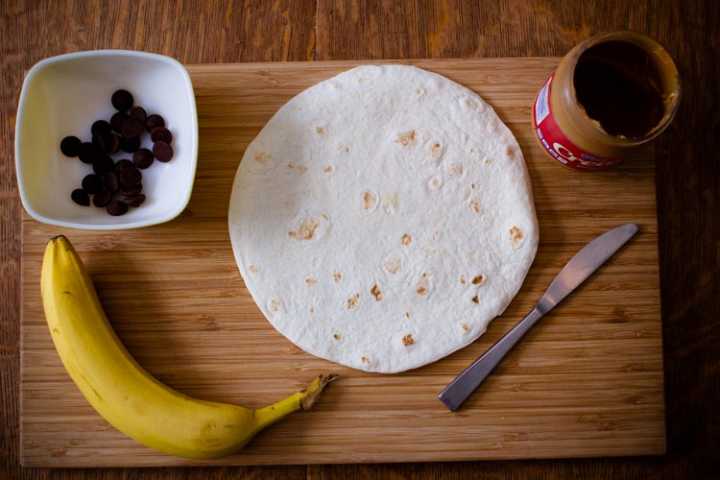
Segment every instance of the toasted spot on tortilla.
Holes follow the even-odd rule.
[[[318,135],[323,135],[327,133],[326,128],[321,126],[317,126],[315,130]]]
[[[467,333],[470,331],[471,327],[466,323],[462,323],[461,326],[464,332]]]
[[[409,146],[415,144],[416,138],[416,134],[415,130],[411,130],[406,132],[400,133],[395,141],[397,143],[403,146]]]
[[[476,285],[480,285],[484,283],[485,282],[485,278],[484,275],[476,275],[472,280],[472,284]]]
[[[359,304],[360,293],[357,293],[348,298],[346,304],[348,310],[356,308]]]
[[[388,273],[393,274],[397,273],[401,268],[401,260],[396,257],[391,257],[386,259],[383,265],[384,270]]]
[[[481,206],[480,202],[476,199],[474,199],[469,202],[470,209],[474,212],[477,213],[481,213]]]
[[[371,287],[370,291],[376,300],[377,301],[379,301],[383,299],[383,294],[380,289],[377,283]]]
[[[369,363],[369,360],[367,356],[362,356],[361,358],[361,362],[366,364]]]
[[[333,272],[333,278],[336,283],[339,283],[342,279],[342,273],[340,272]]]
[[[447,169],[450,176],[460,176],[463,174],[464,168],[462,164],[460,163],[454,163],[449,165]]]
[[[443,145],[439,142],[436,141],[431,143],[429,149],[430,147],[430,154],[431,158],[436,160],[441,158],[443,154],[444,148],[443,150]]]
[[[277,297],[271,297],[268,304],[268,310],[273,313],[275,313],[279,312],[282,308],[282,304],[281,300]]]
[[[505,150],[505,154],[510,157],[513,157],[515,154],[515,150],[513,146],[507,146]]]
[[[292,230],[288,232],[289,237],[293,238],[297,240],[312,240],[319,225],[318,221],[312,218],[305,218],[300,225],[297,230]]]
[[[509,231],[513,248],[518,248],[522,242],[524,238],[524,233],[516,226],[512,226]]]
[[[476,295],[472,297],[472,302],[476,304],[480,304],[478,295]]]
[[[402,338],[402,342],[404,346],[409,346],[414,344],[415,342],[411,334],[407,334]]]
[[[258,267],[256,265],[252,264],[250,266],[249,264],[248,270],[252,273],[257,273],[258,271]]]
[[[289,162],[287,165],[288,168],[295,171],[296,172],[301,175],[307,172],[307,167],[293,163],[294,162]]]
[[[466,280],[464,275],[460,275],[459,279],[460,283],[460,284],[464,285],[466,284]]]
[[[443,183],[442,179],[438,176],[432,176],[428,181],[427,185],[429,190],[433,191],[437,191],[438,190],[442,187]]]
[[[305,278],[305,281],[306,285],[311,286],[315,285],[318,281],[315,277],[309,276]]]
[[[409,312],[405,312],[404,315],[406,319],[409,319],[410,318],[410,314]]]
[[[418,97],[421,97],[425,95],[426,91],[424,88],[420,87],[419,87],[417,88],[416,88],[415,92]]]
[[[338,147],[338,151],[339,151],[343,153],[349,153],[350,151],[350,146],[345,144],[339,144]]]
[[[338,341],[342,338],[340,334],[336,333],[333,336],[334,339]]]
[[[408,246],[410,245],[412,241],[412,237],[408,234],[406,232],[401,238],[401,244],[404,246]]]
[[[377,196],[374,192],[368,191],[362,192],[362,206],[364,210],[368,211],[372,211],[377,205]]]
[[[331,165],[327,165],[323,168],[323,172],[329,174],[330,174],[334,171],[334,167]]]
[[[420,279],[417,284],[416,289],[416,293],[421,296],[426,296],[429,291],[429,277],[427,273],[423,273]]]
[[[271,157],[269,153],[262,151],[261,151],[254,154],[253,159],[257,162],[263,164],[267,162]]]

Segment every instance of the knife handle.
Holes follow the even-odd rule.
[[[457,410],[462,404],[485,379],[500,362],[504,357],[538,320],[545,314],[536,306],[524,318],[474,362],[457,376],[437,397],[452,411]]]

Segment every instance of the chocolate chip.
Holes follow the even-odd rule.
[[[124,202],[117,199],[113,200],[107,205],[106,210],[110,215],[115,216],[120,216],[125,214],[128,210],[128,205]]]
[[[61,140],[60,147],[61,152],[66,156],[71,157],[75,157],[79,155],[82,142],[78,137],[72,136],[66,136]]]
[[[138,207],[145,201],[146,197],[144,194],[138,193],[128,193],[119,195],[119,199],[126,203],[130,206],[134,207]]]
[[[93,196],[93,205],[97,207],[104,207],[110,203],[113,193],[108,190],[102,190]]]
[[[143,187],[142,183],[140,183],[136,185],[119,185],[119,190],[124,194],[137,194],[142,192]]]
[[[91,133],[93,136],[108,135],[111,133],[112,128],[109,122],[102,120],[97,120],[92,124],[91,129]]]
[[[141,139],[138,137],[134,137],[132,138],[121,138],[120,143],[120,150],[128,153],[132,153],[136,151],[140,148],[141,143]]]
[[[102,174],[113,170],[114,164],[113,160],[107,155],[102,155],[94,160],[92,166],[93,164],[93,171],[97,174]]]
[[[105,155],[100,148],[92,143],[88,142],[85,142],[80,145],[79,153],[79,157],[82,162],[90,164],[96,159],[101,157]]]
[[[116,172],[119,184],[123,187],[130,187],[135,186],[141,183],[142,179],[142,175],[139,169],[133,166],[132,168],[124,168]]]
[[[157,127],[151,131],[151,138],[153,142],[162,141],[169,144],[172,143],[173,138],[171,132],[167,128],[163,127]]]
[[[134,100],[132,94],[126,90],[122,89],[115,91],[112,95],[111,100],[112,106],[119,111],[124,112],[131,108]]]
[[[127,117],[124,121],[121,128],[121,132],[123,136],[127,138],[138,137],[143,133],[145,128],[143,122],[136,118],[132,117]]]
[[[86,193],[91,194],[95,194],[104,189],[102,178],[96,174],[88,174],[83,178],[82,183],[82,188]]]
[[[115,171],[117,172],[120,170],[127,168],[133,168],[134,164],[128,159],[120,159],[115,165]]]
[[[158,160],[163,162],[167,162],[171,160],[173,156],[173,149],[167,142],[159,141],[154,144],[153,149],[153,153]]]
[[[128,117],[125,113],[121,112],[116,112],[111,118],[110,122],[112,129],[116,132],[120,133],[123,125],[125,121]]]
[[[153,163],[154,157],[152,152],[147,149],[143,148],[133,153],[133,159],[134,165],[141,169],[145,169],[149,167]]]
[[[102,175],[102,182],[105,189],[106,190],[112,193],[117,191],[119,187],[119,184],[117,176],[114,172],[107,172]]]
[[[146,112],[142,107],[136,106],[131,109],[129,113],[129,116],[138,120],[142,122],[144,127],[145,121],[146,123],[147,116]]]
[[[162,116],[155,114],[153,114],[148,116],[145,123],[146,129],[150,132],[156,128],[161,127],[165,127],[165,122]]]
[[[119,141],[113,133],[109,132],[104,132],[97,135],[93,135],[92,139],[92,143],[99,147],[103,152],[108,153],[113,153],[113,149],[119,145]]]
[[[71,199],[77,204],[83,206],[90,206],[90,199],[88,194],[85,190],[81,189],[76,189],[71,192]]]

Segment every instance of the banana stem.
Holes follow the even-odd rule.
[[[297,410],[307,410],[311,408],[326,385],[336,379],[338,375],[331,374],[327,375],[321,375],[314,379],[305,389],[268,406],[260,408],[255,411],[255,420],[258,431],[263,429]]]

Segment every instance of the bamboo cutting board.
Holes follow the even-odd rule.
[[[549,58],[515,58],[511,59],[427,60],[410,62],[460,82],[485,97],[518,138],[531,174],[540,226],[540,244],[536,260],[517,298],[475,344],[427,367],[397,375],[368,374],[335,365],[299,351],[265,321],[246,290],[233,260],[226,224],[227,207],[233,176],[247,144],[281,105],[304,88],[362,62],[207,65],[189,67],[196,93],[200,130],[200,154],[195,189],[189,206],[180,218],[160,226],[121,232],[83,232],[42,225],[25,216],[23,222],[21,437],[24,466],[84,467],[97,466],[155,466],[205,464],[289,464],[424,461],[662,454],[665,449],[663,386],[654,168],[650,154],[607,173],[578,173],[546,157],[535,142],[530,122],[531,102],[558,60]],[[292,392],[321,372],[334,371],[341,375],[311,411],[298,413],[259,435],[243,452],[217,461],[199,462],[172,458],[147,449],[114,430],[90,408],[65,372],[55,352],[43,317],[39,289],[41,254],[50,235],[67,234],[85,260],[114,327],[135,358],[162,381],[192,396],[259,407]],[[642,232],[582,288],[548,316],[523,341],[457,414],[450,413],[435,397],[439,390],[529,310],[551,279],[577,250],[598,234],[625,221],[639,223]]]

